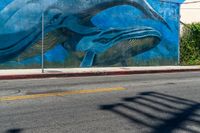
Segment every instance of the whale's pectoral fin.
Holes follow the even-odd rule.
[[[91,67],[93,64],[94,59],[95,55],[95,53],[93,52],[88,51],[85,55],[83,60],[80,66],[81,67]]]

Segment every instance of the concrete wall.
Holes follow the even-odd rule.
[[[37,1],[23,0],[0,0],[0,6],[0,68],[33,68],[41,66],[41,35],[42,31],[41,27],[42,19],[42,13],[44,13],[44,31],[45,35],[44,42],[44,51],[45,67],[94,67],[148,65],[176,65],[178,61],[179,19],[179,2],[183,0],[166,0],[162,1],[158,0],[41,0]]]
[[[199,0],[186,0],[184,4],[182,4],[181,9],[181,21],[185,23],[200,22],[200,4]],[[194,3],[196,2],[197,2],[199,3]],[[189,1],[190,3],[188,3]],[[193,3],[191,3],[192,1]]]

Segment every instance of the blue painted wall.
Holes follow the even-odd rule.
[[[44,13],[45,38],[44,42],[45,58],[45,67],[93,67],[120,66],[163,65],[178,65],[179,31],[179,8],[183,0],[96,0],[41,0],[37,1],[31,0],[0,0],[0,68],[36,68],[41,66],[41,23],[42,13]]]

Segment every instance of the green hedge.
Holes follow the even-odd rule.
[[[180,45],[180,59],[181,65],[200,65],[200,23],[194,23],[192,24],[186,25],[184,26],[181,38]]]

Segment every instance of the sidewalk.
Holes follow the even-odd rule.
[[[44,78],[63,77],[76,77],[91,76],[95,76],[114,75],[119,75],[138,74],[157,73],[165,73],[178,72],[195,71],[199,71],[200,73],[200,66],[158,66],[154,67],[115,67],[95,68],[59,68],[45,69],[45,72],[43,73],[42,74],[41,69],[16,69],[0,70],[0,80],[17,79],[25,79],[40,78]]]

